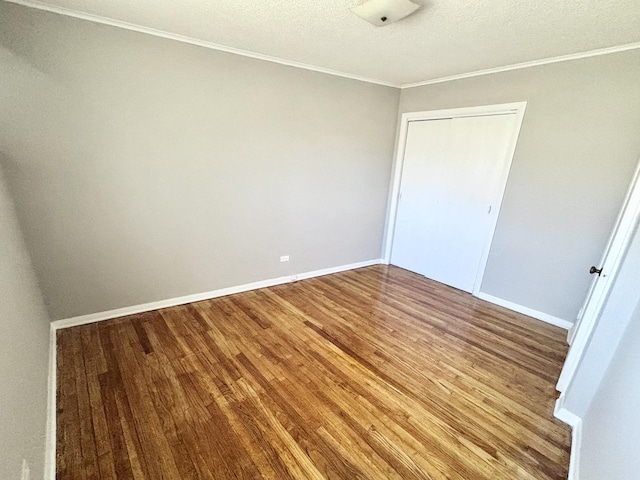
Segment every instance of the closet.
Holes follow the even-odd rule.
[[[523,113],[516,109],[508,108],[503,111],[464,115],[407,120],[404,130],[404,151],[402,157],[390,263],[423,275],[434,280],[468,292],[478,291],[496,224],[497,215],[504,190]]]

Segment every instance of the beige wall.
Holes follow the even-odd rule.
[[[637,409],[640,404],[640,333],[640,302],[637,307],[620,343],[590,407],[583,419],[582,439],[580,457],[580,479],[585,480],[601,480],[605,479],[626,480],[637,480],[640,470],[640,457],[637,452],[640,441],[640,416]],[[638,302],[640,297],[637,290],[633,301]]]
[[[3,3],[0,42],[3,92],[0,96],[0,148],[5,154],[5,168],[51,317],[58,319],[233,286],[276,277],[380,258],[399,90],[265,62]],[[291,263],[279,263],[280,255],[291,255]]]
[[[640,150],[640,50],[402,90],[398,90],[264,62],[7,4],[0,3],[4,24],[0,32],[0,62],[4,92],[0,99],[0,148],[11,189],[51,316],[57,319],[180,296],[292,274],[373,259],[380,256],[398,99],[400,112],[490,104],[527,100],[528,106],[482,288],[484,292],[573,322],[589,284],[588,266],[598,262]],[[279,255],[291,255],[291,263],[279,264]]]
[[[590,266],[598,263],[640,153],[640,50],[524,69],[402,90],[399,113],[522,101],[528,104],[481,290],[486,293],[573,322],[586,294],[590,278],[587,272]]]
[[[23,458],[27,460],[33,480],[43,478],[47,397],[48,353],[49,347],[49,323],[30,262],[18,225],[15,212],[0,169],[0,479],[20,479]]]

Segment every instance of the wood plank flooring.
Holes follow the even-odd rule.
[[[566,479],[571,431],[552,417],[556,381],[567,349],[563,330],[495,306],[397,267],[374,266],[294,283],[58,331],[57,474],[59,479],[322,479]]]

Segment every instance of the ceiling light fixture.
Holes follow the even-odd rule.
[[[352,12],[375,26],[384,26],[402,19],[408,16],[421,7],[409,0],[369,0],[369,1],[351,8]]]

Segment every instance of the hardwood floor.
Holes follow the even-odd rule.
[[[568,427],[553,418],[554,385],[567,349],[563,330],[503,309],[396,267],[375,266],[294,283],[58,331],[57,468],[58,479],[225,479],[229,478],[310,479],[565,479],[567,474],[570,434]]]

